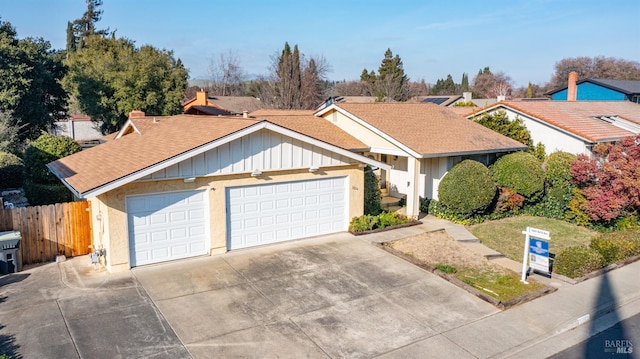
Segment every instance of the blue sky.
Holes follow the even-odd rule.
[[[333,80],[358,79],[363,68],[377,69],[387,47],[402,58],[406,74],[413,80],[423,79],[431,83],[450,74],[459,83],[463,72],[468,72],[471,81],[480,68],[489,66],[493,72],[502,71],[511,76],[516,86],[525,86],[529,82],[540,84],[548,82],[554,70],[554,64],[563,58],[582,56],[605,56],[640,61],[640,1],[602,0],[455,1],[363,0],[286,1],[232,0],[219,1],[193,0],[103,0],[103,16],[97,27],[117,30],[116,35],[134,40],[137,45],[150,44],[156,47],[173,50],[176,57],[181,58],[193,78],[207,78],[211,59],[231,50],[239,55],[242,68],[249,74],[266,74],[273,55],[282,50],[285,41],[297,45],[303,54],[324,57],[332,67],[329,78]],[[0,18],[15,26],[19,37],[42,37],[50,42],[54,48],[64,48],[67,21],[79,18],[86,8],[85,0],[0,0]]]

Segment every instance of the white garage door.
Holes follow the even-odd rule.
[[[230,250],[338,232],[347,230],[346,187],[347,177],[319,179],[227,188],[226,192],[227,210],[228,246]]]
[[[131,267],[136,266],[207,254],[209,250],[207,209],[205,191],[188,191],[126,197],[126,202],[128,217],[129,239]]]

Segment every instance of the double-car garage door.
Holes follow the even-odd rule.
[[[227,245],[230,250],[290,240],[343,231],[347,229],[346,190],[347,177],[330,178],[265,184],[227,188],[226,198],[228,239]]]
[[[231,250],[343,231],[347,230],[347,176],[299,181],[279,182],[226,188],[226,200],[227,249]],[[207,254],[210,248],[209,223],[209,209],[206,191],[184,191],[127,197],[127,208],[131,267]],[[221,206],[212,205],[213,216],[224,215]]]

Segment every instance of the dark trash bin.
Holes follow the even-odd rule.
[[[18,273],[22,268],[22,261],[20,247],[21,235],[19,231],[8,231],[6,232],[0,232],[0,274]]]

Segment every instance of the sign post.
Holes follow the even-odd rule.
[[[538,270],[550,274],[549,263],[549,247],[550,233],[545,230],[538,229],[531,227],[527,227],[526,231],[522,232],[525,236],[523,259],[522,274],[521,281],[527,285],[526,275],[529,268],[528,263],[531,265],[532,270]]]

